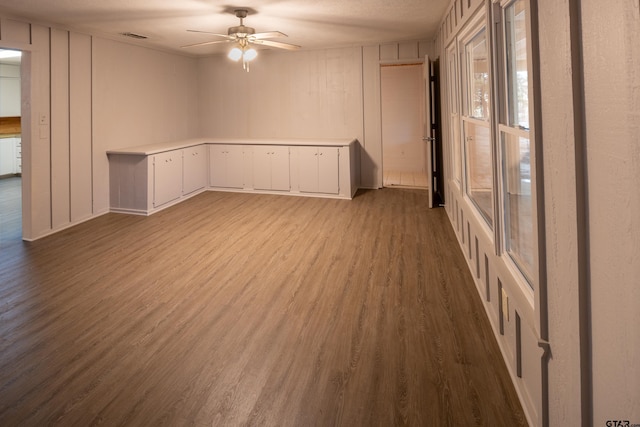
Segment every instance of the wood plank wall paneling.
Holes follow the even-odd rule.
[[[4,42],[10,42],[28,45],[32,43],[31,24],[2,17],[0,20],[0,39]]]
[[[525,288],[527,285],[522,283],[514,276],[514,272],[496,252],[492,234],[464,195],[464,189],[453,182],[453,145],[460,141],[448,141],[460,136],[443,131],[443,139],[446,174],[445,184],[449,195],[446,211],[458,237],[459,244],[463,251],[467,252],[468,268],[472,273],[480,296],[502,351],[502,356],[510,371],[512,379],[525,406],[525,412],[532,425],[541,424],[542,392],[541,386],[542,378],[541,349],[537,347],[538,341],[536,329],[537,314]],[[452,0],[449,10],[443,19],[435,44],[440,57],[443,58],[447,49],[456,43],[456,36],[490,3],[483,0]],[[451,85],[460,82],[449,82],[452,76],[443,69],[443,81],[442,90]],[[443,129],[451,128],[451,114],[442,114]],[[442,97],[444,111],[450,111],[448,95],[443,92]],[[521,325],[519,336],[516,332],[515,313],[519,313]],[[507,293],[508,305],[502,306],[501,288]],[[522,348],[521,359],[517,359],[517,348]],[[518,360],[520,360],[521,376],[518,376]],[[447,61],[443,59],[441,67],[447,67]],[[477,243],[476,250],[472,252],[472,245]],[[508,313],[500,312],[504,308]]]
[[[92,66],[91,61],[92,41],[90,36],[70,32],[69,44],[70,56],[69,80],[74,83],[70,86],[69,114],[70,122],[70,185],[70,222],[77,222],[87,219],[93,214],[92,197],[93,148],[92,131]]]
[[[49,28],[38,25],[31,25],[31,36],[34,53],[28,56],[31,76],[31,99],[32,131],[29,143],[23,143],[23,180],[24,194],[28,200],[23,206],[23,215],[29,215],[28,221],[23,221],[26,227],[23,231],[27,238],[39,237],[51,232],[51,206],[52,200],[51,185],[52,179],[51,172],[50,115],[51,98],[50,83],[50,33]],[[45,115],[45,123],[40,125],[40,119],[41,115]]]
[[[364,108],[363,115],[364,139],[361,154],[361,186],[367,188],[382,188],[382,144],[381,111],[380,70],[380,48],[376,45],[363,47],[363,102]]]
[[[51,41],[51,108],[50,112],[51,130],[51,192],[52,196],[51,211],[51,228],[56,229],[64,227],[71,222],[70,208],[71,204],[70,199],[71,180],[70,171],[70,151],[69,140],[70,136],[69,122],[69,95],[70,91],[69,70],[69,32],[52,28],[50,33]]]
[[[442,20],[438,37],[441,43],[446,46],[457,34],[460,30],[473,15],[483,5],[485,0],[452,0],[449,8]]]
[[[361,425],[525,425],[524,416],[460,248],[443,209],[428,210],[425,191],[386,189],[360,192],[353,201],[207,192],[150,217],[108,214],[28,245],[17,242],[0,260],[0,318],[0,425],[88,425],[100,422],[106,425]]]

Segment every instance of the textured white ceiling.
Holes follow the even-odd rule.
[[[305,49],[358,45],[408,40],[433,39],[449,0],[243,0],[238,4],[213,0],[0,0],[0,12],[42,23],[62,25],[66,28],[114,38],[124,38],[119,33],[130,32],[145,35],[149,39],[136,43],[196,55],[212,54],[228,48],[223,45],[214,45],[185,49],[181,46],[215,39],[204,34],[186,32],[187,29],[226,34],[228,27],[239,25],[239,21],[232,12],[237,8],[247,8],[250,12],[244,23],[255,28],[257,32],[280,31],[288,35],[288,39],[277,40],[300,45]]]

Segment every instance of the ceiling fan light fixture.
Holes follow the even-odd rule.
[[[243,55],[243,60],[246,61],[251,61],[257,57],[258,55],[257,51],[255,49],[251,48],[247,50],[246,50]]]
[[[237,62],[239,60],[243,57],[243,52],[240,48],[236,47],[234,47],[228,54],[228,58],[230,58],[232,60]]]

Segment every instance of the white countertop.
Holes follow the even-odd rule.
[[[245,145],[275,145],[298,146],[335,146],[337,147],[348,146],[357,142],[356,138],[317,139],[279,138],[260,138],[256,139],[248,138],[197,138],[192,139],[144,145],[108,150],[106,154],[146,155],[150,155],[173,150],[180,149],[203,144],[222,144]]]

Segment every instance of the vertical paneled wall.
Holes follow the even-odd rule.
[[[590,292],[593,386],[593,426],[606,425],[613,415],[631,423],[640,423],[640,288],[638,284],[640,273],[640,193],[637,189],[640,175],[640,2],[629,0],[610,2],[581,0],[582,58],[584,62],[585,140],[589,196],[589,242]]]
[[[28,240],[35,239],[78,223],[108,211],[109,186],[107,149],[126,146],[198,137],[198,92],[197,63],[195,59],[102,39],[70,31],[0,18],[0,47],[18,49],[24,52],[22,67],[23,177],[23,237]]]
[[[72,223],[84,220],[92,216],[93,212],[93,196],[92,192],[93,170],[92,154],[93,148],[92,125],[92,79],[91,66],[92,40],[90,36],[74,33],[69,33],[69,81],[71,82],[69,96],[69,145],[70,155],[69,159],[70,167],[70,219]]]
[[[200,59],[199,70],[200,97],[199,102],[200,132],[202,136],[243,138],[335,138],[356,137],[360,142],[360,186],[366,188],[378,188],[382,186],[382,152],[380,86],[380,62],[418,61],[433,53],[433,43],[415,41],[380,45],[295,52],[260,51],[260,58],[251,64],[250,73],[245,73],[239,64],[228,61],[223,55]]]
[[[71,222],[70,207],[71,180],[69,127],[70,121],[69,98],[70,89],[69,68],[70,59],[69,42],[69,32],[55,29],[51,29],[50,37],[51,55],[51,111],[49,120],[51,124],[51,191],[52,195],[51,218],[52,229],[57,229],[63,227]],[[47,120],[43,116],[41,120]]]
[[[450,112],[460,112],[460,92],[448,89],[461,87],[460,61],[457,61],[457,70],[448,70],[449,65],[456,63],[445,57],[445,53],[454,54],[459,35],[476,22],[480,12],[488,13],[489,2],[482,0],[452,0],[443,20],[435,41],[436,55],[441,58],[440,64],[442,116],[443,159],[445,176],[446,210],[475,283],[479,297],[482,301],[527,417],[532,425],[540,425],[542,421],[542,350],[538,345],[537,314],[533,299],[528,291],[524,290],[513,268],[497,251],[494,232],[488,227],[475,206],[464,193],[464,182],[460,183],[454,175],[454,144],[460,147],[458,154],[464,160],[464,154],[460,116]]]
[[[243,71],[241,64],[229,61],[224,55],[200,59],[200,85],[202,92],[200,102],[201,134],[205,136],[263,138],[325,138],[362,137],[362,113],[361,52],[359,48],[336,49],[294,52],[261,51],[257,60],[252,63],[249,74]]]
[[[22,98],[22,175],[23,197],[23,236],[28,239],[45,234],[51,230],[51,157],[50,134],[50,29],[46,27],[6,18],[0,16],[0,46],[4,48],[18,49],[23,51],[21,88]],[[40,115],[44,113],[45,121],[39,122]]]
[[[364,138],[362,142],[361,165],[361,188],[381,188],[383,184],[382,173],[382,127],[381,104],[381,80],[380,63],[400,63],[404,61],[413,62],[424,60],[425,56],[433,56],[435,52],[433,42],[417,41],[413,42],[390,43],[381,45],[367,46],[363,47],[362,73],[363,85],[363,118]]]
[[[107,150],[132,146],[198,137],[198,63],[196,59],[140,47],[116,41],[93,37],[91,63],[92,94],[93,168],[93,187],[94,209],[95,214],[107,212],[109,208],[109,183]]]

